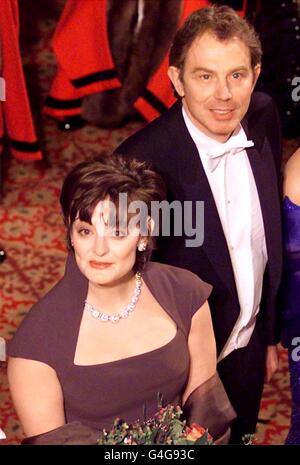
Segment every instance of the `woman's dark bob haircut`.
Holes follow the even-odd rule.
[[[76,218],[86,222],[91,223],[91,218],[95,207],[99,201],[107,199],[113,202],[118,210],[119,193],[127,193],[128,202],[139,200],[144,202],[147,206],[150,216],[151,208],[151,202],[156,201],[160,202],[166,198],[166,194],[165,185],[160,175],[153,171],[145,162],[141,162],[134,159],[126,159],[120,155],[114,155],[98,157],[92,160],[86,161],[79,164],[73,168],[64,181],[61,192],[60,199],[64,220],[67,231],[67,238],[68,248],[72,251],[71,238],[71,232],[72,226]],[[141,252],[137,250],[136,260],[134,268],[135,271],[141,271],[143,267],[150,258],[154,245],[154,238],[149,231],[147,238],[147,247],[145,252]]]

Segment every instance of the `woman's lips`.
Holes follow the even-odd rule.
[[[110,266],[111,264],[112,263],[99,262],[95,261],[91,261],[89,262],[91,267],[93,268],[100,269],[104,269]]]

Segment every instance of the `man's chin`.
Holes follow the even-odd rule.
[[[227,140],[239,125],[240,124],[239,120],[234,119],[236,120],[232,121],[228,122],[228,121],[216,124],[214,127],[214,134],[223,139]]]

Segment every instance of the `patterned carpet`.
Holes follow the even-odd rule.
[[[2,161],[1,171],[3,183],[0,210],[0,242],[6,249],[9,258],[0,266],[0,336],[9,339],[30,307],[34,303],[49,290],[62,275],[66,253],[63,225],[59,209],[58,198],[62,180],[70,168],[75,164],[96,154],[112,151],[122,140],[140,127],[140,123],[131,123],[119,130],[105,130],[89,126],[70,133],[59,131],[54,121],[41,116],[40,109],[55,70],[55,61],[50,48],[50,41],[63,1],[52,2],[45,0],[34,3],[39,5],[33,29],[28,26],[28,22],[32,21],[24,9],[21,17],[23,26],[24,64],[28,80],[32,103],[45,158],[44,162],[22,163],[7,156]],[[280,368],[271,384],[265,388],[256,440],[256,444],[282,444],[287,434],[289,422],[290,404],[289,383],[286,351],[280,350]],[[8,389],[5,368],[0,368],[0,426],[5,432],[8,439],[1,444],[17,444],[24,437],[12,405]],[[285,153],[287,158],[299,144],[295,140],[285,143]],[[44,11],[48,11],[47,18]]]

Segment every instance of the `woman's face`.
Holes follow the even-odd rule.
[[[78,267],[85,277],[94,285],[108,286],[117,284],[132,275],[132,270],[136,260],[136,252],[140,237],[138,228],[131,228],[127,235],[119,235],[123,232],[109,225],[110,202],[106,200],[99,202],[96,206],[92,215],[91,224],[87,223],[76,218],[72,226],[71,233],[71,238]]]

